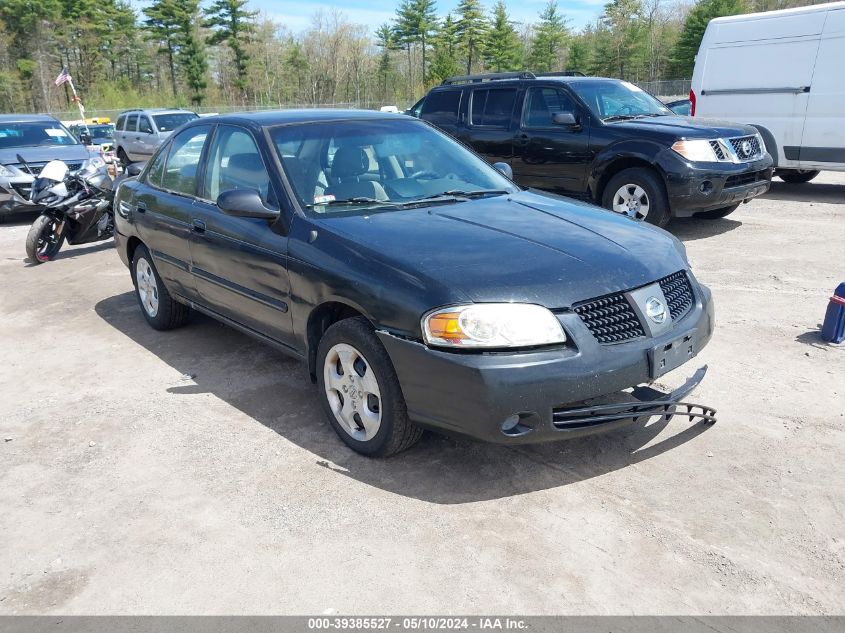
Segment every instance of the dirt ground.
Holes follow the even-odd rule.
[[[0,226],[0,613],[137,614],[497,613],[502,614],[840,614],[845,612],[845,379],[845,346],[823,345],[817,335],[829,295],[845,277],[845,174],[824,174],[807,186],[776,182],[771,193],[722,220],[677,221],[669,228],[687,244],[695,275],[713,289],[717,310],[717,334],[699,358],[711,371],[691,399],[717,408],[719,420],[715,426],[658,422],[592,438],[531,447],[507,448],[429,435],[416,447],[390,460],[374,461],[353,454],[337,439],[321,412],[305,367],[220,324],[196,315],[187,328],[162,334],[147,327],[131,292],[130,278],[110,244],[68,248],[52,263],[33,267],[24,262],[24,221]],[[695,367],[687,366],[666,381],[678,385]]]

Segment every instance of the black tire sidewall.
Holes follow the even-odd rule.
[[[726,217],[738,209],[741,204],[737,204],[713,210],[695,213],[693,217],[707,219],[720,219]]]
[[[650,202],[650,210],[644,221],[661,227],[666,225],[669,221],[671,214],[665,190],[659,175],[651,169],[640,167],[633,167],[621,171],[613,176],[608,182],[603,191],[602,198],[602,206],[615,213],[612,208],[613,198],[617,190],[625,184],[637,184],[645,190]]]
[[[144,317],[151,326],[158,330],[167,330],[182,324],[184,319],[174,318],[174,312],[188,310],[172,298],[162,280],[157,270],[154,262],[147,248],[140,244],[134,251],[131,268],[131,276],[137,302]],[[157,287],[159,304],[157,313],[154,317],[149,315],[142,303],[137,284],[137,266],[140,259],[146,260],[150,265]]]
[[[37,256],[38,244],[38,240],[41,236],[54,222],[54,218],[45,214],[41,214],[32,224],[27,235],[26,244],[26,249],[27,255],[31,262],[38,264],[44,263],[53,259],[61,249],[64,241],[64,230],[60,235],[54,251],[50,252],[46,259],[41,259]]]
[[[784,182],[792,184],[803,184],[809,182],[819,175],[820,170],[809,170],[803,171],[796,170],[780,173],[779,176]]]
[[[399,425],[407,424],[407,411],[397,376],[385,349],[373,332],[368,322],[362,316],[343,320],[331,326],[326,332],[318,344],[316,370],[319,399],[327,417],[334,430],[344,443],[355,451],[368,456],[379,457],[387,456],[393,453],[393,436]],[[373,371],[381,393],[380,405],[382,416],[380,429],[372,439],[365,441],[356,440],[347,433],[335,416],[327,398],[323,373],[325,360],[330,348],[339,343],[345,343],[352,346],[362,354]]]

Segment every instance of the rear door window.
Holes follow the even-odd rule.
[[[457,120],[462,90],[443,90],[431,92],[424,100],[421,111],[420,117],[433,123],[438,124],[455,124]]]
[[[471,125],[505,129],[509,127],[516,98],[516,89],[487,89],[473,91],[471,102]]]
[[[165,162],[169,151],[169,144],[168,146],[163,147],[151,162],[147,174],[146,179],[146,183],[157,188],[161,188],[162,184],[161,182],[164,171]]]
[[[211,129],[209,124],[190,128],[177,135],[172,143],[166,160],[162,183],[163,188],[170,191],[190,196],[196,196],[197,188],[197,178],[201,156],[206,139]]]
[[[126,127],[126,131],[133,132],[137,130],[137,125],[139,116],[137,114],[133,114],[128,116]]]
[[[126,115],[121,115],[118,119],[117,123],[116,124],[116,130],[123,130],[126,120]]]

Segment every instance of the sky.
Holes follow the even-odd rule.
[[[310,25],[311,16],[319,9],[337,8],[345,14],[350,21],[368,26],[371,32],[394,16],[401,0],[251,0],[249,4],[252,9],[261,11],[294,32],[302,31]],[[558,0],[558,8],[569,20],[569,26],[577,30],[596,19],[600,14],[607,0]],[[529,23],[536,22],[538,15],[546,4],[548,0],[505,0],[512,20],[516,22]],[[442,16],[451,11],[458,5],[459,0],[438,0],[436,4],[437,13]],[[150,2],[143,0],[134,0],[133,4],[138,10]],[[482,0],[489,12],[496,0]]]

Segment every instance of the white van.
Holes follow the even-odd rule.
[[[778,175],[787,182],[808,182],[822,170],[845,170],[845,1],[814,6],[713,19],[707,27],[697,56],[690,95],[693,116],[720,119],[753,125],[758,128],[775,163]]]

